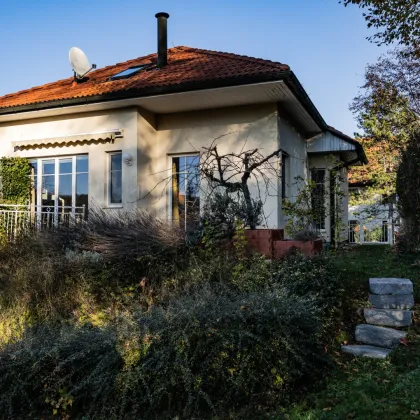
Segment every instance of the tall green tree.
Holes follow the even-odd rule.
[[[408,141],[419,125],[420,105],[420,56],[413,55],[410,48],[399,48],[383,56],[374,64],[368,65],[365,74],[365,81],[358,96],[353,101],[351,109],[356,116],[359,126],[365,133],[359,137],[364,137],[363,143],[368,152],[370,164],[366,172],[364,168],[352,170],[351,181],[363,183],[369,187],[365,190],[365,204],[370,204],[380,195],[389,207],[389,218],[393,217],[395,198],[395,187],[396,173],[402,152],[406,149]]]
[[[402,155],[401,162],[397,174],[397,191],[399,200],[398,207],[401,215],[403,219],[402,234],[398,241],[403,250],[416,252],[420,251],[420,131],[412,134],[406,149]]]
[[[417,0],[341,0],[346,7],[351,4],[357,5],[364,10],[363,15],[367,23],[368,27],[372,27],[381,30],[367,39],[379,45],[397,43],[409,47],[418,55],[420,55],[420,2]]]

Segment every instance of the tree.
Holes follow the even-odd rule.
[[[365,82],[360,93],[353,101],[351,108],[357,118],[359,126],[364,132],[360,139],[367,151],[369,166],[365,168],[352,169],[350,173],[350,181],[361,183],[368,186],[364,196],[365,204],[377,204],[374,199],[379,195],[385,200],[379,204],[387,203],[389,207],[389,218],[393,218],[395,198],[395,189],[396,171],[402,154],[412,133],[416,131],[419,124],[420,106],[420,57],[412,54],[409,48],[401,49],[399,48],[380,58],[377,63],[367,66],[365,74]]]
[[[405,151],[402,156],[401,163],[398,169],[397,178],[397,191],[399,199],[399,210],[403,220],[403,234],[399,241],[403,249],[410,251],[420,251],[420,131],[411,135],[410,141]]]
[[[207,199],[204,208],[206,214],[210,214],[212,220],[225,225],[227,231],[231,231],[234,220],[239,219],[245,227],[256,228],[260,225],[263,218],[263,201],[271,192],[277,194],[278,180],[281,176],[281,169],[278,158],[281,154],[280,148],[265,156],[258,148],[245,150],[247,139],[239,152],[220,153],[217,142],[227,134],[215,138],[209,147],[203,147],[203,152],[200,153],[199,172],[199,178],[197,182],[197,171],[185,172],[185,181],[187,185],[195,185]],[[150,195],[157,189],[163,186],[159,199],[165,196],[165,188],[173,181],[173,174],[162,180],[143,196],[143,199]],[[227,210],[225,215],[214,215],[221,208]]]
[[[358,5],[361,8],[367,10],[363,14],[369,28],[372,27],[378,29],[384,28],[383,30],[368,38],[370,41],[380,45],[384,44],[388,45],[396,42],[402,45],[410,47],[419,57],[420,53],[420,4],[418,0],[341,0],[346,7],[350,4]]]
[[[213,143],[209,148],[204,147],[204,152],[201,157],[200,165],[202,174],[207,181],[210,187],[210,191],[216,191],[221,188],[223,189],[226,195],[238,194],[237,199],[245,205],[238,208],[244,209],[241,213],[245,226],[255,229],[259,223],[259,219],[262,209],[261,192],[263,188],[268,193],[269,187],[277,187],[272,183],[272,179],[277,179],[278,171],[273,160],[281,154],[281,149],[277,149],[265,157],[257,148],[250,150],[242,150],[237,153],[233,152],[220,155],[217,144]],[[249,182],[252,178],[255,182],[258,193],[257,199],[252,198]]]

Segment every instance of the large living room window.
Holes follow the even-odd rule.
[[[81,214],[86,215],[88,204],[89,187],[88,183],[89,165],[87,155],[74,156],[58,158],[30,159],[32,185],[31,202],[37,213],[54,213],[56,216],[70,214]]]
[[[171,208],[172,220],[176,222],[179,226],[187,231],[194,230],[198,225],[200,218],[200,160],[199,155],[187,155],[172,157],[172,180],[171,203]]]

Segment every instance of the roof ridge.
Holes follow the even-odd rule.
[[[282,66],[290,70],[290,67],[286,64],[280,62],[276,62],[271,60],[267,60],[262,58],[253,57],[245,55],[238,54],[220,51],[203,49],[185,46],[177,46],[168,50],[175,49],[180,49],[184,51],[189,51],[209,55],[214,55],[223,56],[229,58],[233,58],[253,63],[265,64],[274,67]]]

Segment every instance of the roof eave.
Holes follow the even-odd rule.
[[[357,151],[359,161],[363,164],[368,164],[368,160],[363,147],[359,142],[352,138],[329,126],[327,126],[327,131],[328,131],[347,142],[354,145],[356,148],[356,153]]]
[[[204,82],[191,82],[168,86],[163,86],[151,87],[143,89],[132,89],[98,95],[58,100],[8,107],[4,108],[0,108],[0,115],[6,115],[60,108],[71,106],[83,105],[108,102],[118,100],[138,98],[208,89],[238,86],[273,81],[284,81],[285,83],[322,131],[328,127],[302,86],[292,71],[287,70],[265,74],[257,74],[252,76],[228,78],[224,79],[215,79]]]

